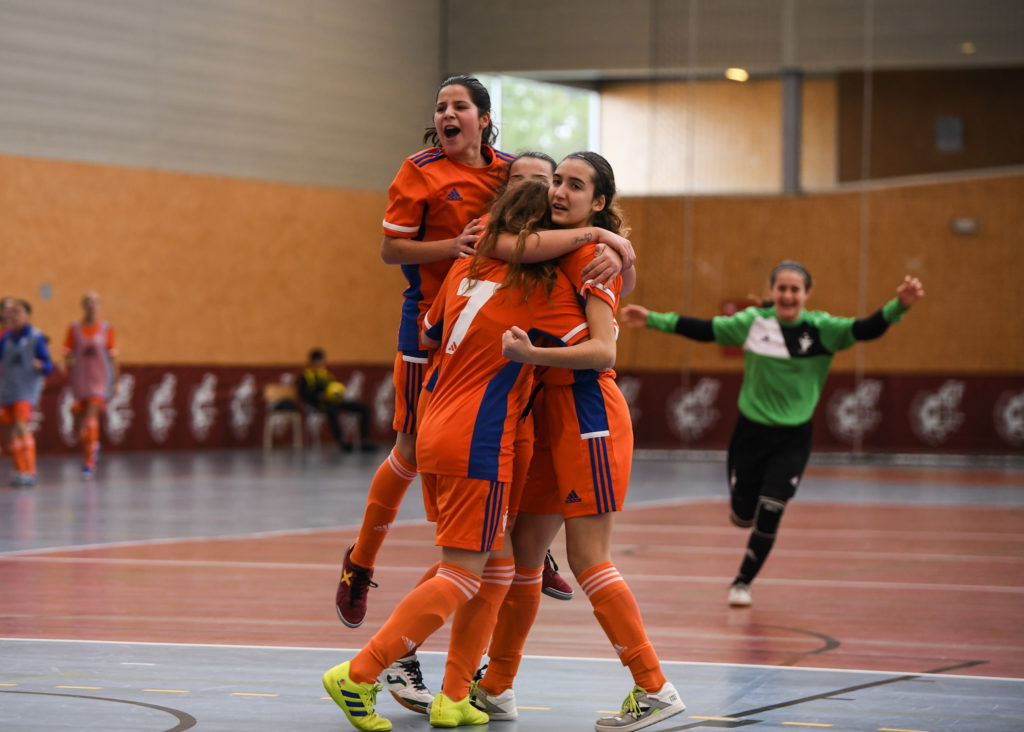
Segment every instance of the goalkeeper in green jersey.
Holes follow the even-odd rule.
[[[776,266],[770,274],[771,302],[767,307],[750,307],[733,315],[702,319],[671,313],[657,313],[638,305],[626,305],[620,312],[620,321],[632,327],[675,333],[699,341],[744,348],[744,375],[738,402],[739,416],[728,448],[728,469],[732,523],[742,528],[752,528],[744,558],[729,592],[730,606],[750,606],[750,586],[771,551],[787,501],[795,494],[811,452],[812,418],[835,353],[862,341],[878,338],[925,294],[920,280],[907,276],[897,289],[896,297],[867,318],[837,317],[825,312],[803,309],[812,288],[812,277],[798,262],[786,261]]]

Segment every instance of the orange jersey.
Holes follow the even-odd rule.
[[[507,271],[507,263],[486,259],[475,283],[467,278],[471,260],[466,259],[454,263],[423,323],[428,336],[440,342],[438,370],[430,402],[419,429],[417,441],[417,463],[422,472],[507,482],[512,480],[516,426],[529,396],[531,368],[501,356],[501,335],[512,324],[529,332],[532,340],[543,336],[569,346],[581,340],[588,332],[571,283],[560,273],[550,299],[540,287],[523,303],[521,291],[498,288]]]
[[[436,147],[420,151],[404,161],[389,189],[389,204],[382,223],[383,234],[388,237],[428,241],[450,239],[458,236],[469,222],[487,211],[497,190],[506,178],[508,166],[514,157],[490,148],[485,149],[492,159],[485,167],[468,166],[448,158],[442,148]],[[400,265],[409,285],[405,291],[399,335],[398,349],[405,351],[422,350],[419,335],[422,316],[430,306],[453,260],[446,258],[435,262]]]

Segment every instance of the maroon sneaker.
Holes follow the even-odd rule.
[[[367,594],[370,587],[376,588],[378,585],[372,581],[373,570],[360,567],[351,562],[350,555],[355,546],[350,546],[346,552],[343,563],[342,571],[336,594],[336,610],[341,621],[349,628],[358,628],[363,622],[367,608]]]
[[[558,567],[553,558],[549,550],[546,555],[542,578],[542,592],[551,597],[562,600],[568,600],[572,599],[574,595],[574,591],[570,585],[558,574]]]

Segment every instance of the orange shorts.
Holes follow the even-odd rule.
[[[416,434],[418,403],[425,374],[429,371],[430,358],[421,352],[403,352],[399,351],[396,356],[393,374],[393,381],[395,392],[395,412],[392,427],[398,432],[412,435]]]
[[[87,404],[94,404],[98,406],[101,411],[105,411],[106,407],[106,400],[101,397],[89,397],[85,399],[75,399],[70,410],[74,414],[79,414],[86,410],[85,409]]]
[[[26,422],[30,421],[33,410],[33,405],[27,401],[20,401],[7,405],[0,406],[0,423],[7,425],[13,424],[16,421],[22,421]]]
[[[559,514],[563,511],[556,476],[552,461],[551,448],[548,434],[547,421],[543,416],[545,387],[535,397],[531,416],[536,415],[534,422],[534,435],[532,457],[525,480],[518,510],[523,513],[550,513]]]
[[[508,512],[509,483],[426,473],[420,473],[428,519],[432,512],[437,524],[435,545],[484,552],[496,551],[502,549]]]
[[[628,406],[613,379],[601,378],[595,381],[568,386],[546,387],[543,402],[535,409],[535,447],[528,480],[520,506],[520,512],[545,513],[561,513],[566,518],[594,515],[621,510],[628,489],[633,451],[633,435]]]
[[[518,423],[514,444],[515,455],[508,509],[509,516],[513,517],[517,515],[529,472],[529,468],[532,460],[534,436],[534,421],[532,411],[527,417],[520,419]]]

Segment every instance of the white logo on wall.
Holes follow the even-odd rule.
[[[879,406],[883,386],[880,380],[865,379],[853,390],[841,389],[834,392],[828,403],[827,413],[829,426],[836,437],[847,443],[852,444],[874,430],[883,418]]]
[[[684,388],[677,389],[670,397],[667,404],[667,412],[669,427],[677,436],[686,441],[696,440],[718,421],[720,413],[714,406],[721,384],[717,379],[701,378],[693,388],[688,390]]]
[[[930,445],[939,445],[946,441],[948,437],[957,431],[964,422],[965,416],[960,409],[965,387],[963,382],[955,380],[947,380],[935,392],[923,391],[917,393],[911,403],[910,410],[910,422],[912,430],[919,439]]]
[[[357,370],[352,372],[344,383],[346,387],[344,397],[347,400],[357,401],[361,400],[365,382],[365,376],[363,372]]]
[[[154,440],[159,443],[164,442],[167,438],[176,418],[176,411],[173,405],[176,391],[177,379],[175,375],[170,373],[165,373],[160,383],[151,390],[148,402],[149,426],[150,432]]]
[[[58,400],[58,405],[57,410],[59,426],[58,430],[61,438],[64,443],[69,446],[75,445],[77,441],[77,437],[74,433],[74,416],[72,412],[74,400],[71,388],[72,387],[68,386],[61,390]]]
[[[640,394],[642,387],[642,383],[640,379],[635,377],[622,377],[615,380],[629,408],[631,420],[635,425],[639,421],[641,414],[639,407],[634,406],[639,399]]]
[[[1024,446],[1024,390],[1016,393],[1008,391],[1001,393],[994,406],[994,421],[997,432],[1004,441],[1013,446],[1018,447]]]
[[[135,382],[133,374],[121,374],[115,385],[114,393],[107,406],[106,415],[106,434],[111,443],[120,444],[123,440],[134,419],[134,411],[132,404]]]
[[[209,435],[217,413],[214,401],[216,392],[217,378],[213,373],[205,373],[202,378],[199,385],[193,388],[190,400],[189,413],[191,430],[198,441],[205,441]]]
[[[246,374],[238,385],[234,389],[229,407],[230,425],[232,432],[237,439],[242,440],[247,436],[254,417],[254,400],[256,389],[255,377],[251,374]]]
[[[382,429],[387,430],[391,430],[394,417],[394,400],[395,396],[393,380],[385,377],[381,382],[376,391],[373,402],[372,407],[373,420],[375,425]]]

